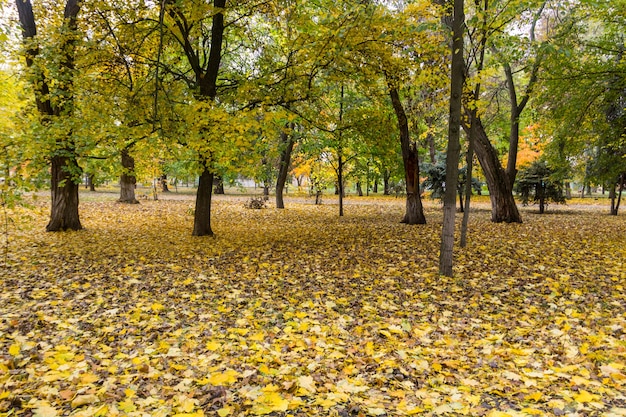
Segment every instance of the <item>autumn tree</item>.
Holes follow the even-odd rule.
[[[402,222],[409,224],[422,224],[426,222],[423,210],[420,192],[419,143],[416,137],[412,136],[410,118],[407,108],[410,103],[409,85],[416,84],[418,89],[429,89],[428,83],[437,80],[438,74],[425,70],[439,61],[435,58],[440,54],[441,40],[433,29],[436,23],[435,13],[427,3],[416,3],[394,11],[381,6],[373,7],[366,25],[362,26],[351,43],[350,51],[357,66],[367,79],[378,79],[390,101],[395,117],[404,168],[406,193],[406,210]],[[434,75],[430,80],[424,74]]]
[[[158,44],[157,32],[158,24],[153,21],[155,10],[142,8],[138,3],[129,2],[122,4],[102,4],[94,13],[95,17],[92,21],[88,44],[91,64],[85,68],[89,81],[83,84],[83,111],[101,132],[98,147],[107,149],[105,154],[109,159],[116,158],[118,162],[116,168],[119,173],[120,193],[119,202],[133,204],[139,203],[135,196],[136,176],[135,157],[138,151],[150,149],[150,144],[137,145],[147,140],[158,125],[155,101],[161,96],[155,90],[160,87],[154,80],[155,74],[155,66],[149,57],[156,53]],[[151,158],[150,154],[143,157]]]
[[[47,129],[46,135],[50,135],[52,144],[49,156],[51,173],[51,206],[50,221],[46,227],[46,231],[78,230],[82,228],[78,210],[79,203],[78,186],[81,171],[77,161],[77,152],[72,129],[69,123],[74,112],[74,100],[73,81],[75,69],[75,49],[79,38],[78,17],[82,4],[76,0],[68,0],[63,9],[61,21],[54,23],[54,15],[42,20],[59,26],[51,41],[51,51],[46,55],[40,43],[42,38],[37,36],[38,28],[33,8],[29,0],[17,0],[16,4],[24,42],[24,55],[34,93],[34,96],[42,127]]]
[[[222,49],[224,40],[226,0],[215,0],[210,4],[190,3],[186,5],[171,1],[164,1],[163,6],[168,17],[167,26],[170,36],[180,46],[183,58],[186,62],[188,70],[184,70],[179,73],[188,84],[196,98],[205,104],[196,116],[203,118],[203,112],[210,112],[218,92],[218,78],[223,51]],[[199,152],[200,175],[195,204],[193,234],[195,236],[213,235],[210,221],[211,211],[211,202],[214,174],[210,147],[205,146],[203,152]],[[211,135],[210,129],[205,129],[205,135]]]
[[[537,101],[537,106],[542,106],[541,123],[549,140],[546,146],[545,154],[547,161],[565,177],[575,176],[585,186],[592,181],[608,188],[611,199],[611,214],[617,214],[620,193],[623,189],[626,166],[624,155],[626,151],[626,118],[624,109],[626,101],[625,52],[623,28],[626,23],[626,7],[620,3],[602,3],[582,1],[546,24],[546,30],[558,28],[560,36],[555,40],[551,54],[547,55],[545,66],[549,69],[540,79],[541,94]]]
[[[515,179],[521,117],[528,104],[537,83],[537,79],[546,50],[546,40],[538,40],[535,33],[537,24],[545,14],[546,1],[533,2],[530,6],[524,2],[489,2],[475,1],[471,10],[471,17],[468,21],[476,26],[470,28],[472,53],[467,62],[469,66],[468,76],[484,80],[488,74],[493,74],[493,64],[500,66],[504,77],[502,81],[494,77],[489,83],[481,83],[486,87],[480,95],[466,94],[464,99],[465,129],[473,137],[473,146],[482,168],[489,189],[492,208],[492,222],[518,222],[522,221],[513,196],[513,184]],[[489,105],[489,98],[499,97],[498,91],[505,91],[508,99],[508,157],[506,167],[501,163],[498,149],[484,121],[488,108],[500,109],[499,101]],[[489,55],[490,71],[482,69],[484,53]],[[519,36],[512,33],[523,29],[529,33],[525,36]],[[477,105],[481,111],[475,112]]]

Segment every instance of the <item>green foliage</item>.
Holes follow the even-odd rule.
[[[421,174],[426,177],[422,184],[424,191],[430,191],[430,197],[434,199],[442,199],[445,191],[446,162],[445,155],[439,154],[436,163],[424,163],[421,168]],[[465,184],[467,180],[467,166],[459,168],[459,176],[457,184],[457,193],[463,195],[465,191]],[[472,189],[478,194],[480,195],[483,183],[476,178],[472,176]]]

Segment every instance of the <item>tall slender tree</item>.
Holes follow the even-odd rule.
[[[444,197],[444,217],[442,231],[439,264],[439,273],[446,276],[453,276],[453,255],[457,189],[459,156],[460,152],[460,139],[462,104],[462,98],[464,79],[464,27],[465,23],[464,0],[454,0],[452,26],[452,42],[451,46],[452,56],[450,92],[450,110],[446,166],[446,185]]]

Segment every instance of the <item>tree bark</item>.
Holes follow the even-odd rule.
[[[211,207],[212,191],[214,175],[210,169],[205,165],[199,179],[199,183],[197,191],[194,216],[194,226],[192,234],[194,236],[213,236],[210,219],[211,213]]]
[[[276,183],[276,207],[279,209],[284,209],[284,203],[283,194],[291,162],[291,156],[294,145],[294,140],[293,133],[289,134],[285,131],[281,131],[280,138],[282,150],[281,150],[279,170]],[[293,130],[294,126],[292,123],[289,128]]]
[[[55,156],[51,158],[51,213],[49,222],[46,227],[46,231],[51,231],[79,230],[83,228],[80,222],[78,209],[79,205],[79,185],[72,177],[71,173],[68,168],[75,165],[76,161],[66,156]]]
[[[94,192],[96,191],[95,186],[95,181],[94,183],[95,176],[93,173],[89,173],[88,175],[87,173],[87,189],[88,187],[89,191]]]
[[[135,168],[135,159],[130,155],[128,147],[125,147],[121,152],[122,173],[120,177],[120,198],[117,202],[129,204],[139,204],[139,201],[135,197],[136,178],[134,174]]]
[[[159,183],[161,190],[161,192],[166,193],[170,192],[168,185],[168,183],[167,174],[162,174],[159,178]]]
[[[37,35],[36,24],[30,0],[16,0],[16,4],[23,37],[26,44],[26,66],[33,71],[32,83],[35,90],[35,98],[40,117],[44,125],[48,123],[52,117],[72,116],[73,110],[72,75],[74,68],[75,41],[72,35],[77,31],[77,17],[80,11],[80,4],[78,0],[67,0],[64,11],[64,29],[71,35],[63,37],[58,49],[61,56],[59,64],[67,78],[61,81],[55,95],[61,97],[57,105],[50,100],[50,85],[43,70],[35,66],[35,60],[39,54],[39,47],[35,40]],[[79,168],[76,162],[76,155],[70,132],[64,137],[56,139],[57,150],[50,159],[51,167],[51,206],[50,221],[46,227],[47,231],[79,230],[83,227],[80,222],[78,209],[79,201],[79,186],[76,180]]]
[[[611,202],[610,214],[617,216],[618,214],[619,208],[621,201],[621,199],[626,181],[626,175],[622,174],[618,178],[619,182],[617,185],[613,184],[609,191],[609,198]],[[619,191],[616,191],[616,187],[619,187]]]
[[[359,180],[356,184],[356,191],[358,196],[362,197],[364,194],[362,188],[362,186],[360,181]]]
[[[490,142],[488,138],[480,117],[475,117],[476,127],[474,149],[483,170],[490,194],[490,198],[492,209],[492,221],[498,223],[502,222],[511,223],[523,223],[515,202],[508,177],[499,160],[497,152]]]
[[[391,175],[389,169],[386,169],[383,174],[383,195],[390,195],[390,181]]]
[[[214,175],[214,181],[213,179],[214,187],[213,193],[217,195],[223,195],[225,194],[224,183],[222,176],[218,175]]]
[[[389,92],[393,107],[397,117],[400,134],[400,139],[404,166],[406,186],[406,209],[404,217],[401,222],[412,225],[415,224],[426,224],[419,188],[419,169],[418,150],[415,142],[411,141],[409,132],[408,121],[405,111],[396,88],[389,84]]]

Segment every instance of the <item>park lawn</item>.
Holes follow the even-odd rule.
[[[81,202],[82,232],[44,233],[48,213],[45,199],[29,210],[10,212],[9,246],[0,271],[0,416],[237,416],[241,415],[434,416],[623,416],[626,409],[626,217],[606,215],[607,210],[560,208],[539,217],[532,208],[523,211],[524,224],[491,224],[486,204],[472,213],[468,248],[456,251],[455,278],[437,276],[441,212],[438,203],[427,202],[427,226],[408,226],[398,223],[403,213],[403,199],[348,199],[345,218],[339,218],[331,197],[318,207],[309,199],[287,201],[287,209],[245,210],[242,199],[216,199],[213,214],[214,238],[191,238],[192,200],[146,201],[132,207],[107,201]]]

